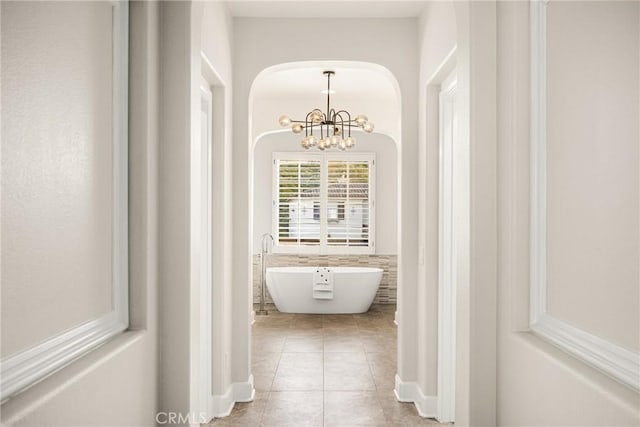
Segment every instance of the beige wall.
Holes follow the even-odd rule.
[[[457,41],[456,13],[452,2],[445,1],[427,2],[420,20],[420,51],[421,81],[426,84],[429,79],[434,76],[438,68],[446,57],[456,45]]]
[[[25,349],[65,330],[112,311],[113,162],[112,157],[112,7],[107,1],[81,4],[2,2],[2,103],[3,107],[2,148],[2,320],[2,357]]]
[[[639,217],[639,102],[639,10],[637,2],[586,2],[579,5],[565,2],[551,2],[547,8],[547,35],[548,39],[547,64],[547,180],[548,204],[547,309],[551,315],[629,349],[640,351],[640,308]]]
[[[564,17],[552,10],[549,23],[554,46],[547,44],[550,76],[549,87],[558,93],[549,93],[550,132],[548,158],[549,165],[550,251],[549,292],[551,313],[609,339],[633,345],[629,332],[638,326],[637,292],[638,184],[638,3],[551,2],[551,10],[557,6],[564,10]],[[637,425],[640,421],[640,411],[638,394],[530,333],[518,331],[527,330],[529,278],[529,76],[529,4],[524,2],[500,2],[498,6],[498,59],[499,177],[498,402],[498,424],[511,426],[526,425]],[[622,245],[635,257],[635,264],[628,253],[620,253]],[[594,244],[608,251],[593,253]],[[625,320],[627,332],[617,330]],[[611,265],[615,256],[622,268]],[[558,19],[568,19],[560,28]],[[579,72],[571,68],[583,63]],[[591,270],[592,278],[582,276]],[[607,57],[617,61],[608,64]],[[601,299],[596,307],[592,301]]]
[[[158,68],[158,4],[132,2],[130,9],[131,30],[130,97],[130,206],[130,325],[132,329],[59,371],[2,405],[2,425],[42,426],[51,425],[87,426],[91,425],[136,426],[155,425],[154,416],[158,409],[157,394],[158,385],[157,344],[157,293],[155,247],[156,180],[157,120],[158,92],[157,88]],[[68,174],[88,173],[90,177],[98,166],[93,163],[88,164],[86,170],[80,171],[76,166],[83,163],[75,161],[65,165]],[[40,95],[41,102],[47,108],[49,99],[46,94],[56,88],[45,85]],[[92,221],[94,216],[86,210],[81,220]],[[66,190],[59,182],[54,182],[56,191]],[[12,202],[3,200],[3,212]],[[66,18],[61,16],[61,22],[65,24]],[[6,59],[3,51],[3,68]]]

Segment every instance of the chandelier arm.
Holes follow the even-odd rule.
[[[335,114],[339,114],[344,113],[347,115],[348,119],[348,121],[355,121],[351,119],[351,116],[349,112],[345,110],[340,110]]]
[[[330,109],[328,113],[329,116],[331,121],[335,121],[336,111],[335,109]]]
[[[307,129],[311,129],[308,131],[310,135],[313,135],[313,127],[314,125],[313,120],[310,120],[310,116],[314,113],[313,112],[317,110],[318,109],[312,109],[307,115],[305,121],[305,135],[308,136],[307,131]]]
[[[348,122],[348,135],[350,138],[351,134],[351,123],[356,121],[351,119],[351,116],[349,112],[345,110],[339,110],[337,114],[345,113],[347,115],[348,119],[347,124]],[[342,132],[344,136],[344,122]]]
[[[338,119],[339,121],[341,126],[344,127],[344,119],[340,111],[336,113],[334,111],[334,127],[338,125]]]
[[[342,123],[343,122],[345,121],[343,116],[342,115],[343,112],[346,112],[344,111],[337,111],[339,112],[334,112],[334,117],[336,117],[336,122],[338,117]]]

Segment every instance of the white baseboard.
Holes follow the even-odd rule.
[[[236,402],[249,402],[254,400],[255,394],[253,374],[252,374],[246,382],[235,383],[231,384],[223,395],[216,395],[212,396],[212,401],[211,405],[212,411],[211,416],[217,418],[229,416]]]
[[[437,400],[437,396],[428,396],[423,393],[419,385],[415,382],[403,382],[397,374],[395,380],[395,394],[398,401],[403,402],[414,403],[420,416],[427,418],[436,418]]]
[[[212,397],[211,410],[212,408],[211,416],[217,418],[224,417],[228,416],[231,412],[233,408],[235,403],[233,399],[233,385],[231,385],[223,395],[213,395]]]
[[[232,384],[234,401],[237,402],[248,402],[253,401],[255,397],[254,380],[253,374],[252,376],[251,374],[246,382]]]

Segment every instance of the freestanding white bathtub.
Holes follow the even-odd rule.
[[[314,274],[319,267],[274,267],[266,269],[266,283],[270,294],[278,310],[287,313],[345,314],[350,313],[362,313],[368,311],[374,299],[382,278],[383,270],[379,268],[351,267],[328,267],[333,273],[333,294],[331,299],[314,299]]]

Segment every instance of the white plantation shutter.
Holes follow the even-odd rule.
[[[370,160],[329,160],[327,164],[328,177],[327,182],[327,204],[326,208],[327,220],[327,246],[369,246],[369,219],[370,215],[369,196],[369,182]]]
[[[321,160],[307,159],[309,160],[276,160],[277,180],[277,238],[277,245],[294,246],[308,245],[315,246],[320,245],[320,222],[314,219],[314,205],[320,205]]]
[[[290,253],[372,253],[374,249],[374,207],[375,155],[370,153],[274,153],[273,222],[273,234],[276,240],[275,251]]]

